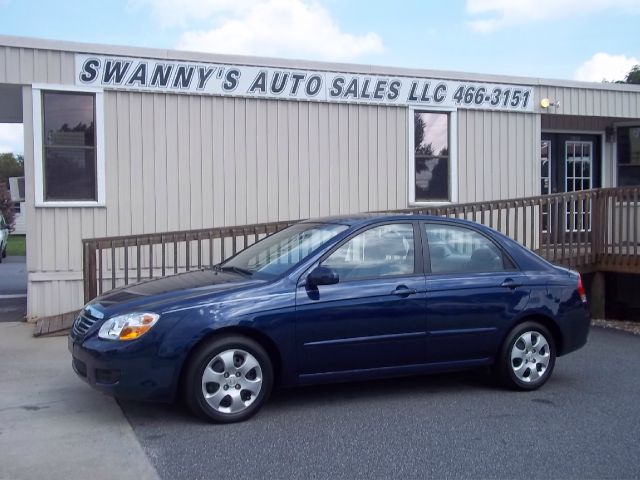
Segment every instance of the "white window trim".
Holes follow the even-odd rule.
[[[35,207],[105,207],[105,159],[104,136],[104,92],[102,88],[84,87],[79,87],[67,85],[45,84],[32,84],[32,90],[34,169],[35,191]],[[90,92],[95,94],[96,144],[96,177],[97,201],[44,201],[43,142],[42,91]]]
[[[437,206],[454,204],[458,202],[458,176],[457,133],[457,109],[453,108],[441,108],[434,107],[424,108],[408,107],[408,144],[409,148],[408,157],[409,170],[408,181],[408,200],[409,206]],[[449,189],[450,197],[449,201],[415,201],[415,146],[413,145],[415,137],[414,132],[414,116],[415,112],[422,112],[445,113],[449,113]]]

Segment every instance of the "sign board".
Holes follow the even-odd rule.
[[[334,72],[177,61],[111,56],[75,54],[75,79],[76,85],[165,93],[180,93],[292,100],[428,107],[467,108],[528,112],[533,111],[533,92],[531,86],[500,84],[399,76],[372,75]]]

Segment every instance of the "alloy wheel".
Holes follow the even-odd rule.
[[[545,377],[551,358],[551,352],[549,344],[544,335],[539,331],[524,331],[513,344],[511,351],[510,362],[512,370],[516,377],[521,381],[525,383],[532,384],[539,382]]]
[[[241,412],[249,407],[257,398],[262,388],[263,380],[262,369],[258,360],[250,353],[241,349],[229,349],[216,354],[206,366],[202,375],[202,392],[206,401],[215,411],[225,414],[229,414]]]

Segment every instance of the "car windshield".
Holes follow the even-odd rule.
[[[279,275],[298,263],[312,253],[323,244],[341,232],[347,229],[346,225],[318,223],[308,223],[304,222],[293,225],[250,246],[219,266],[220,269],[247,275],[262,274],[270,277]]]

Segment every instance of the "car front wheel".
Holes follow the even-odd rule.
[[[241,336],[222,336],[214,339],[199,347],[192,357],[186,371],[185,393],[187,403],[193,412],[199,416],[215,422],[228,423],[245,420],[257,412],[269,396],[273,383],[273,367],[268,355],[261,345],[251,339]]]
[[[542,386],[549,378],[555,365],[556,351],[554,340],[548,329],[536,322],[526,322],[515,327],[508,335],[503,346],[498,363],[498,373],[503,384],[508,387],[520,390],[534,390]]]

